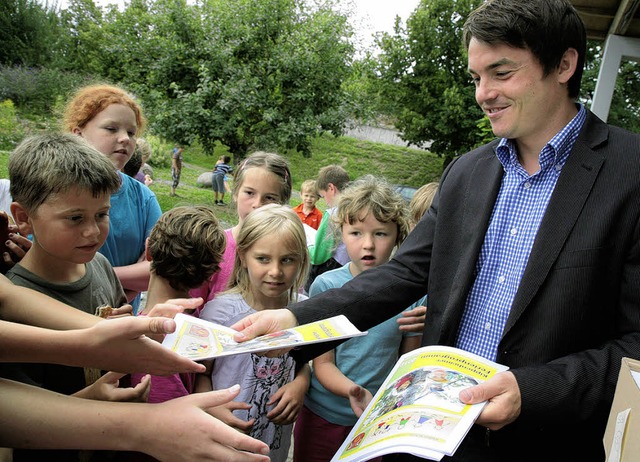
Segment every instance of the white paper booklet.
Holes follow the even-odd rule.
[[[456,348],[441,346],[426,346],[401,356],[331,462],[353,462],[364,461],[384,454],[405,452],[427,459],[440,460],[445,455],[452,455],[471,427],[486,403],[465,406],[457,397],[462,389],[484,382],[497,373],[509,368]]]
[[[236,331],[227,327],[180,313],[175,316],[176,328],[174,333],[166,335],[162,345],[181,355],[196,361],[211,358],[250,352],[257,352],[278,349],[292,348],[311,343],[323,342],[364,335],[368,333],[359,330],[343,315],[330,318],[258,337],[252,340],[242,343],[236,342],[233,338]]]

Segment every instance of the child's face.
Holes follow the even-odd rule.
[[[254,302],[264,309],[275,308],[284,308],[288,300],[288,292],[293,285],[300,270],[301,260],[297,253],[289,250],[292,246],[281,236],[270,235],[257,240],[241,257],[242,265],[247,269],[251,285]]]
[[[83,264],[92,260],[98,250],[104,243],[109,231],[109,220],[110,194],[105,194],[95,197],[88,191],[73,188],[65,193],[53,195],[37,208],[36,213],[29,216],[28,220],[30,231],[34,237],[34,243],[29,252],[35,251],[40,261],[46,262],[50,265],[61,265],[65,263]]]
[[[355,276],[368,269],[382,265],[388,261],[395,246],[398,231],[396,223],[391,222],[387,223],[383,223],[377,220],[373,214],[368,213],[363,221],[357,221],[353,224],[343,223],[342,228],[342,239],[345,244],[347,252],[351,260],[350,271]]]
[[[237,212],[241,223],[250,212],[266,204],[273,203],[281,204],[282,200],[281,194],[282,186],[277,175],[276,175],[261,167],[254,167],[247,169],[244,173],[244,178],[242,183],[238,189],[237,194],[234,198],[237,205]]]
[[[316,203],[318,199],[318,196],[312,191],[303,191],[301,194],[302,201],[305,205],[306,207],[310,208],[314,208]]]
[[[119,171],[121,170],[131,157],[136,145],[136,139],[137,125],[134,111],[128,106],[120,104],[111,104],[95,116],[82,128],[77,127],[74,132],[84,138],[99,151],[108,157]]]

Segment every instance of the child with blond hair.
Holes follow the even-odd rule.
[[[333,457],[359,417],[401,355],[420,346],[421,334],[404,333],[399,330],[397,321],[402,315],[398,315],[367,331],[368,335],[352,339],[313,360],[313,373],[303,409],[295,425],[294,442],[294,461],[307,462],[328,461]],[[350,261],[340,268],[328,271],[318,276],[309,289],[311,297],[333,288],[338,288],[363,272],[388,262],[395,248],[400,245],[409,232],[410,224],[406,203],[400,195],[382,179],[367,175],[353,183],[341,192],[336,213],[332,217],[347,251]],[[411,310],[423,304],[422,298],[406,310]]]
[[[282,308],[307,297],[299,294],[299,289],[306,277],[308,269],[308,257],[305,235],[302,224],[295,213],[288,207],[271,203],[251,212],[245,219],[238,235],[235,263],[228,290],[207,303],[200,314],[200,318],[229,326],[248,315],[258,311]],[[220,406],[211,412],[223,421],[270,445],[270,460],[277,462],[286,462],[291,439],[292,427],[302,405],[309,383],[309,367],[307,363],[297,365],[289,353],[276,357],[270,357],[250,353],[215,359],[209,364],[209,374],[200,374],[197,379],[197,391],[226,388],[230,384],[240,383],[241,390],[233,406]]]

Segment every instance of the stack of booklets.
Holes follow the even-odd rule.
[[[260,352],[277,349],[289,349],[312,343],[331,341],[364,335],[368,333],[359,330],[343,315],[330,318],[289,329],[264,335],[243,343],[236,342],[232,337],[238,332],[227,327],[180,313],[175,316],[176,328],[173,334],[166,335],[162,345],[181,355],[189,358],[195,361],[243,353]]]
[[[485,381],[497,373],[508,369],[507,367],[455,348],[440,346],[426,346],[401,356],[331,462],[357,462],[392,453],[409,453],[422,458],[439,461],[444,456],[453,454],[479,415],[486,403],[465,406],[458,398],[460,391]]]

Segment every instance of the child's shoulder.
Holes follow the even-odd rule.
[[[325,272],[316,277],[309,290],[311,297],[332,288],[340,288],[347,282],[353,278],[349,269],[349,262],[341,267],[331,270]]]
[[[206,303],[200,313],[200,318],[222,325],[230,325],[254,312],[255,312],[245,301],[241,294],[237,293],[225,293],[214,296],[216,297]]]

